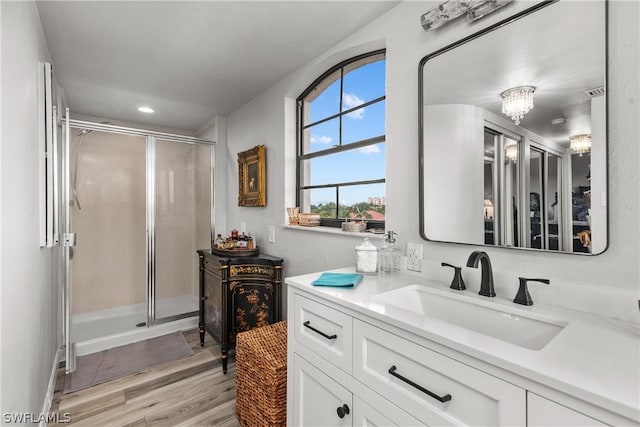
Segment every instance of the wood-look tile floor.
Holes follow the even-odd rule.
[[[204,349],[200,347],[198,330],[182,332],[195,353],[191,356],[69,394],[61,395],[64,384],[64,368],[59,369],[51,411],[59,414],[58,420],[63,420],[66,413],[72,422],[62,425],[87,426],[218,426],[234,427],[239,425],[235,415],[235,363],[230,357],[227,375],[222,373],[219,348],[210,337],[206,337]]]

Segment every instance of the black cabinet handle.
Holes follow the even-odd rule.
[[[310,325],[310,321],[307,321],[303,323],[303,327],[304,326],[321,335],[327,339],[332,340],[337,338],[337,335],[333,334],[334,335],[329,335],[315,328]]]
[[[397,378],[430,396],[431,397],[443,403],[450,401],[452,397],[449,393],[443,396],[439,396],[432,392],[399,374],[396,371],[397,369],[395,365],[394,365],[389,368],[388,373]]]
[[[337,413],[339,418],[344,418],[344,416],[349,414],[350,412],[349,408],[347,404],[343,404],[342,406],[337,408]]]

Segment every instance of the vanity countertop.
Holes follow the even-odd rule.
[[[468,290],[460,292],[449,289],[447,284],[413,276],[366,276],[355,288],[317,287],[310,285],[321,273],[314,273],[286,278],[285,282],[289,285],[376,319],[469,356],[512,374],[557,390],[636,421],[640,420],[640,331],[637,324],[626,323],[546,304],[535,304],[529,307],[514,304],[511,299],[499,296],[490,299]],[[415,284],[424,286],[436,291],[484,302],[489,301],[508,310],[521,310],[535,315],[546,316],[568,322],[567,326],[545,346],[539,350],[531,350],[495,338],[387,304],[379,298],[373,298],[378,294]],[[353,273],[354,268],[343,268],[332,272]]]

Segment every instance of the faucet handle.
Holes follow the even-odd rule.
[[[457,266],[456,266],[443,262],[442,261],[441,266],[446,267],[450,267],[454,269],[454,276],[451,283],[450,288],[456,290],[465,290],[466,288],[461,272],[462,268]]]
[[[516,296],[513,301],[515,303],[529,306],[533,305],[533,301],[527,287],[527,282],[531,281],[542,282],[540,283],[550,284],[550,279],[534,278],[529,278],[519,277],[519,288]]]

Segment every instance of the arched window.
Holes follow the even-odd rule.
[[[303,212],[320,213],[322,225],[338,227],[348,218],[367,218],[368,228],[384,228],[385,206],[385,140],[385,50],[379,50],[352,58],[334,66],[310,85],[297,99],[298,148],[297,157],[297,204]]]

